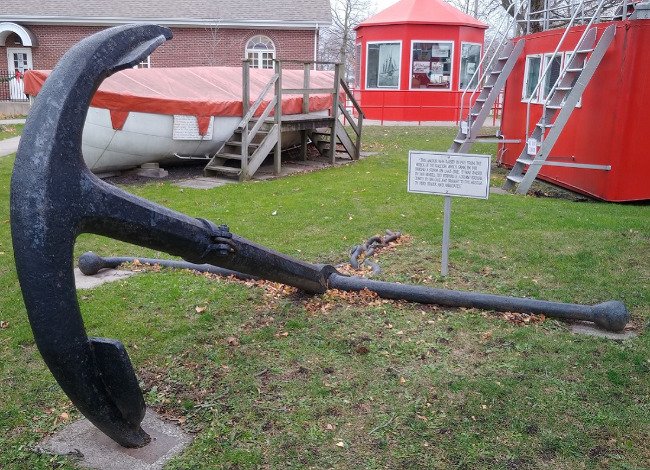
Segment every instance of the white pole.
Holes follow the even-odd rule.
[[[442,253],[442,257],[441,276],[448,276],[448,258],[450,235],[451,204],[452,198],[451,196],[444,196],[444,213],[443,230]]]

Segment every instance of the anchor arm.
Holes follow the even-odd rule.
[[[80,233],[87,202],[81,196],[93,177],[85,166],[81,152],[81,135],[90,100],[103,79],[116,71],[133,66],[143,59],[160,44],[172,36],[168,29],[153,25],[112,27],[86,39],[66,53],[43,87],[30,112],[18,150],[11,185],[11,227],[17,272],[35,341],[46,363],[57,381],[79,410],[102,431],[123,446],[138,447],[148,444],[149,436],[139,427],[145,411],[145,404],[125,348],[117,341],[87,337],[76,296],[73,272],[73,247],[76,236]]]
[[[82,41],[65,54],[44,85],[30,113],[16,157],[11,190],[11,226],[17,272],[36,344],[54,377],[79,410],[100,430],[124,447],[139,447],[149,443],[149,436],[139,427],[145,412],[145,403],[126,350],[118,340],[87,337],[76,294],[73,272],[73,247],[79,233],[95,233],[177,255],[196,263],[208,263],[296,286],[308,292],[325,292],[326,285],[325,267],[318,267],[266,249],[202,219],[195,219],[126,193],[99,180],[86,168],[81,150],[82,130],[92,96],[104,78],[117,71],[135,65],[172,35],[168,29],[153,25],[130,25],[105,30]]]

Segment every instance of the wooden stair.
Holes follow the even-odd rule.
[[[337,152],[347,153],[353,160],[359,159],[363,113],[344,81],[340,80],[340,66],[336,65],[332,89],[309,88],[309,74],[313,63],[304,63],[304,89],[282,89],[282,68],[279,61],[275,61],[275,73],[252,105],[248,107],[250,84],[249,70],[250,64],[248,60],[244,60],[243,95],[244,115],[238,127],[205,167],[204,172],[206,176],[223,176],[245,180],[251,178],[270,154],[274,152],[274,172],[279,175],[281,168],[281,148],[283,132],[297,131],[301,133],[302,154],[306,157],[306,146],[310,138],[321,154],[329,157],[332,165],[335,161]],[[333,105],[328,114],[308,112],[309,93],[332,93]],[[303,113],[299,114],[283,115],[281,107],[283,92],[303,95]],[[341,87],[357,112],[356,120],[340,101]],[[272,99],[263,107],[264,98],[274,88]],[[349,124],[347,130],[338,117],[342,116]],[[354,140],[348,133],[348,128],[353,132]]]

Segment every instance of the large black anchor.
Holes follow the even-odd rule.
[[[341,275],[331,266],[310,264],[270,250],[230,233],[226,227],[184,215],[129,194],[98,179],[86,168],[81,151],[82,130],[91,98],[103,79],[111,74],[139,63],[172,34],[168,29],[153,25],[114,27],[85,39],[65,54],[42,88],[28,118],[17,154],[11,189],[11,226],[17,271],[29,319],[39,351],[59,384],[78,409],[99,429],[123,446],[138,447],[148,444],[149,437],[140,426],[145,410],[145,403],[125,347],[118,340],[87,337],[76,296],[73,269],[73,245],[79,233],[94,233],[166,252],[197,264],[209,264],[293,286],[309,293],[321,293],[330,288],[358,291],[367,288],[384,297],[451,306],[460,306],[545,314],[556,317],[589,320],[614,331],[622,329],[630,317],[621,302],[614,301],[588,306],[386,283]]]
[[[153,25],[139,25],[108,29],[83,40],[65,54],[42,88],[29,115],[17,154],[11,189],[11,226],[16,265],[25,303],[37,346],[54,377],[79,410],[102,431],[123,446],[136,447],[146,445],[150,439],[140,426],[146,406],[124,346],[117,340],[87,337],[76,296],[73,268],[73,245],[79,233],[94,233],[163,251],[196,263],[209,263],[292,285],[309,292],[325,292],[326,286],[325,269],[292,259],[249,242],[206,220],[192,218],[131,195],[103,182],[92,174],[85,165],[81,150],[82,130],[91,99],[102,80],[111,74],[139,63],[172,34],[169,29]]]

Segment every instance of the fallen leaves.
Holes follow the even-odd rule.
[[[0,321],[0,329],[7,329],[9,326],[9,322],[7,321]]]
[[[196,313],[199,314],[200,314],[206,311],[207,307],[208,306],[196,306],[195,309]]]
[[[524,325],[540,323],[544,322],[546,318],[545,315],[526,314],[522,313],[512,312],[506,312],[502,314],[504,319],[511,323],[518,325]]]
[[[355,348],[355,352],[358,354],[363,355],[367,354],[370,352],[369,348],[363,345],[360,345]]]

